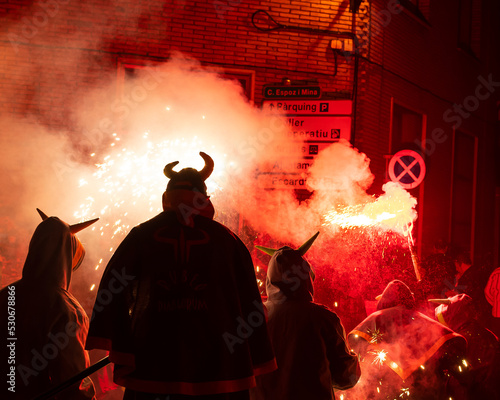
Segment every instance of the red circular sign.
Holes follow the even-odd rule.
[[[411,189],[417,187],[424,179],[426,171],[425,163],[421,155],[415,151],[411,150],[402,150],[393,155],[389,163],[388,169],[388,173],[391,180],[400,184],[404,189]]]

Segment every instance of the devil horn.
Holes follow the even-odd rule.
[[[319,231],[315,234],[303,244],[297,250],[301,256],[304,256],[318,236],[320,232]]]
[[[73,234],[75,234],[91,225],[96,222],[100,218],[97,218],[83,222],[71,225],[70,226],[70,232]]]
[[[171,179],[179,172],[173,171],[173,167],[175,167],[179,162],[180,161],[177,161],[170,163],[165,166],[163,171],[165,176],[170,179]]]
[[[255,247],[265,253],[272,256],[277,250],[278,249],[274,249],[258,245],[255,246]]]
[[[49,216],[43,212],[43,211],[38,208],[36,210],[38,211],[38,215],[39,213],[41,218],[42,216],[42,221],[45,221],[48,217],[49,219]]]
[[[207,154],[203,152],[199,152],[200,156],[204,159],[205,163],[205,165],[201,171],[199,171],[201,176],[203,180],[205,180],[210,176],[213,171],[214,167],[214,162],[212,158]]]
[[[37,211],[41,217],[43,221],[44,221],[49,218],[44,212],[37,208],[36,209]]]
[[[428,299],[428,301],[433,303],[440,304],[450,305],[451,304],[451,300],[449,299]]]

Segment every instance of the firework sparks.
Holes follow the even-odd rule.
[[[374,330],[368,329],[367,328],[367,332],[371,337],[370,343],[380,343],[384,335],[384,333],[382,333],[377,329],[375,328]]]
[[[406,236],[408,233],[408,227],[412,224],[416,217],[416,213],[414,209],[417,200],[397,184],[390,182],[383,186],[386,193],[375,200],[375,201],[363,204],[341,207],[329,211],[323,217],[324,221],[322,225],[326,227],[331,226],[336,226],[346,229],[369,227],[374,227],[386,230],[391,230]]]
[[[75,217],[81,220],[97,217],[101,219],[100,235],[106,240],[109,258],[118,244],[135,224],[144,219],[144,213],[152,216],[162,211],[161,196],[162,188],[166,187],[166,179],[162,172],[166,163],[173,160],[179,160],[181,164],[198,169],[203,168],[203,161],[197,152],[205,147],[203,141],[196,137],[189,140],[185,139],[165,140],[154,143],[146,132],[142,138],[142,142],[132,148],[121,147],[115,134],[111,153],[103,157],[101,162],[95,164],[96,169],[90,178],[78,179],[77,187],[84,187],[87,192],[91,193],[74,213]],[[207,182],[208,190],[214,199],[220,190],[219,182],[224,178],[226,161],[226,155],[218,153],[212,146],[209,152],[216,162],[217,168],[212,175],[213,179]],[[105,256],[96,263],[95,270],[109,259]],[[95,289],[93,284],[90,290]]]
[[[412,235],[413,223],[416,218],[416,199],[405,190],[397,184],[393,182],[387,182],[383,188],[386,193],[372,202],[350,206],[342,207],[328,211],[323,217],[323,221],[322,226],[329,227],[339,227],[343,229],[366,228],[378,229],[382,231],[390,231],[398,233],[407,239],[408,245],[415,274],[418,281],[421,280],[421,272],[420,262],[413,246],[414,242]]]
[[[376,355],[375,356],[372,362],[372,364],[376,364],[380,366],[382,366],[384,363],[386,361],[388,352],[382,349],[383,350],[375,351],[370,351],[369,353]]]

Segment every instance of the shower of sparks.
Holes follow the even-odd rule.
[[[372,202],[348,206],[339,206],[337,209],[333,209],[323,215],[324,222],[321,224],[326,227],[332,227],[336,226],[345,229],[361,228],[370,227],[394,231],[406,236],[411,232],[412,224],[416,217],[416,213],[414,209],[417,201],[410,194],[396,183],[390,182],[384,186],[385,193]]]
[[[96,169],[90,178],[78,179],[78,187],[85,187],[87,197],[74,214],[77,219],[83,220],[100,217],[99,233],[108,250],[109,257],[119,243],[135,224],[162,211],[162,194],[168,182],[162,171],[167,162],[180,161],[175,171],[189,166],[200,170],[204,165],[204,161],[199,155],[199,151],[206,151],[214,160],[216,168],[207,182],[207,189],[213,200],[221,190],[219,184],[225,177],[226,162],[234,166],[235,161],[227,161],[227,155],[219,152],[212,146],[208,148],[200,138],[164,140],[153,142],[147,131],[142,137],[140,142],[131,147],[122,146],[119,137],[114,133],[112,147],[109,154],[102,157],[100,162],[95,164]],[[104,257],[95,266],[95,270],[107,262],[108,257]],[[93,158],[99,158],[94,153]]]
[[[402,396],[406,396],[409,397],[410,395],[410,393],[409,388],[402,388],[401,391],[402,392],[399,397],[402,398],[404,397]]]
[[[375,355],[374,360],[373,358],[372,364],[376,364],[380,366],[386,361],[387,355],[388,353],[384,350],[380,350],[378,351],[370,351],[370,353]]]
[[[398,184],[393,182],[388,182],[383,187],[385,193],[371,202],[348,206],[340,206],[331,210],[323,215],[323,221],[322,226],[333,229],[337,227],[344,229],[361,229],[366,228],[375,229],[384,232],[392,231],[406,238],[408,245],[415,274],[417,281],[421,281],[421,271],[420,262],[414,247],[414,240],[412,236],[413,224],[417,216],[415,209],[417,202],[411,195]]]
[[[372,329],[367,329],[367,332],[371,337],[370,343],[380,343],[384,335],[384,333],[379,333],[381,332],[377,329],[371,330]]]

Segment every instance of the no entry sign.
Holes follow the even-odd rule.
[[[389,163],[388,169],[388,173],[391,180],[400,184],[404,189],[411,189],[417,187],[424,179],[426,171],[424,160],[420,154],[412,150],[402,150],[393,155]]]

